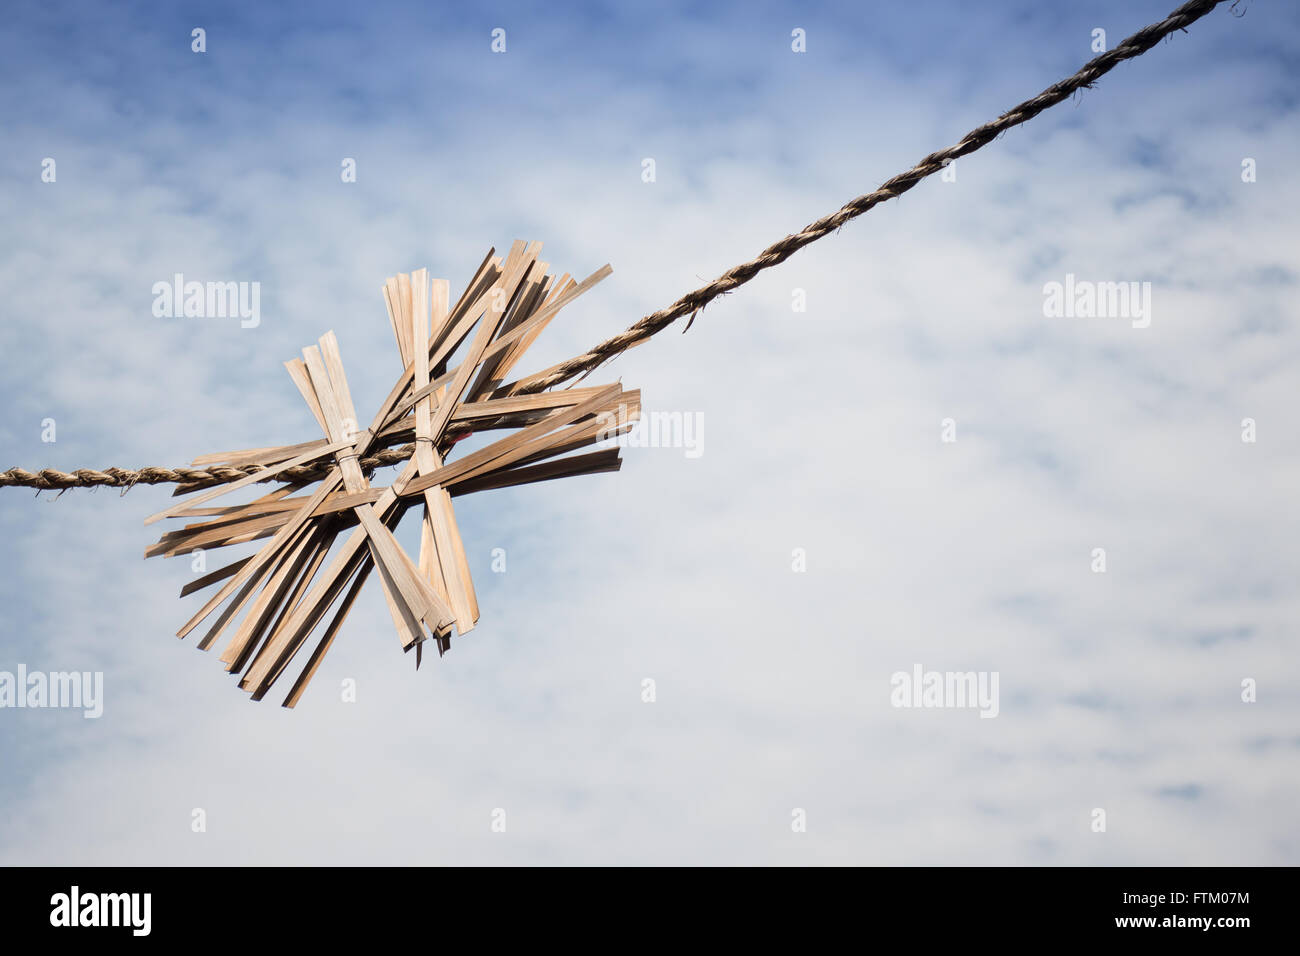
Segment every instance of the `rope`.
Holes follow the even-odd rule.
[[[666,308],[647,315],[618,335],[526,382],[518,394],[535,394],[591,371],[685,316],[693,317],[717,297],[736,289],[764,270],[780,264],[798,250],[822,238],[886,200],[896,198],[957,159],[977,151],[1005,131],[1023,123],[1085,89],[1122,62],[1145,53],[1165,37],[1199,20],[1226,0],[1189,0],[1161,21],[1144,27],[1114,48],[1095,57],[1072,76],[1053,85],[993,120],[967,133],[957,144],[929,154],[912,168],[763,250],[754,258],[732,268],[708,284],[689,293]],[[178,483],[194,489],[236,480],[261,470],[262,466],[216,466],[205,469],[171,469],[154,467],[104,470],[80,469],[70,473],[47,468],[35,474],[17,467],[0,473],[0,486],[19,486],[45,489],[166,483]],[[325,463],[288,468],[267,481],[311,481],[324,476],[333,465]],[[403,461],[412,454],[413,444],[399,449],[386,449],[360,462],[366,470]]]
[[[13,468],[0,473],[0,486],[19,486],[47,490],[102,486],[129,487],[136,484],[174,483],[184,486],[183,490],[187,491],[238,480],[265,469],[262,465],[214,466],[202,469],[186,468],[168,468],[149,466],[139,469],[125,469],[114,467],[105,470],[83,469],[67,472],[49,468],[34,473],[21,468]],[[397,448],[381,450],[374,455],[359,460],[362,470],[368,474],[378,467],[399,464],[410,457],[415,445],[410,444]],[[293,483],[304,483],[317,480],[327,474],[332,465],[313,465],[296,466],[279,472],[271,480]]]
[[[1212,11],[1222,0],[1190,0],[1162,21],[1143,28],[1113,49],[1094,58],[1071,77],[1057,83],[990,122],[967,133],[956,145],[931,153],[907,171],[892,178],[870,193],[857,197],[839,209],[766,248],[753,259],[732,268],[708,284],[689,293],[666,308],[646,316],[621,333],[597,345],[591,351],[560,364],[519,391],[523,394],[540,392],[597,367],[683,317],[696,314],[714,299],[748,282],[761,271],[782,263],[798,250],[838,229],[883,201],[900,196],[923,179],[943,169],[955,159],[973,153],[1010,128],[1022,124],[1081,90],[1087,88],[1120,63],[1143,54],[1170,33],[1180,30]]]

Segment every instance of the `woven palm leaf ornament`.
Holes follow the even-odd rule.
[[[283,704],[293,708],[314,676],[368,577],[377,577],[402,647],[420,663],[427,640],[443,653],[478,622],[479,610],[452,499],[471,492],[619,470],[618,447],[594,447],[633,428],[640,414],[640,392],[614,384],[581,387],[571,383],[682,318],[693,318],[707,304],[838,228],[1096,81],[1112,69],[1204,16],[1225,0],[1193,0],[1089,62],[1074,74],[819,220],[585,353],[536,374],[517,376],[516,369],[527,350],[563,308],[612,273],[607,265],[582,281],[549,273],[538,243],[515,242],[503,257],[490,250],[454,304],[446,280],[430,280],[427,269],[388,278],[381,291],[403,371],[367,427],[359,425],[336,338],[331,331],[284,365],[322,434],[298,444],[204,455],[189,467],[30,472],[16,467],[0,474],[0,485],[45,489],[173,483],[182,501],[145,519],[183,521],[144,552],[147,556],[175,556],[266,540],[255,552],[186,584],[181,597],[211,589],[210,596],[177,633],[197,636],[201,650],[221,646],[219,659],[255,701],[266,695],[307,647]],[[420,546],[412,559],[392,533],[409,510],[420,515]],[[272,482],[275,489],[241,505],[222,502],[226,493]],[[484,433],[495,436],[479,449],[461,454],[456,446],[465,437]],[[376,468],[401,465],[387,486],[376,483]]]
[[[165,534],[145,555],[179,555],[271,537],[257,553],[204,576],[183,588],[182,595],[209,587],[217,589],[177,634],[184,638],[216,615],[198,646],[207,650],[228,634],[220,659],[231,672],[243,672],[239,686],[261,700],[346,589],[345,596],[284,701],[291,707],[304,691],[370,572],[376,571],[402,646],[421,660],[424,642],[432,638],[441,654],[448,649],[452,632],[463,635],[476,624],[480,612],[450,497],[479,490],[619,469],[619,448],[569,454],[627,431],[639,418],[639,393],[611,385],[523,394],[531,379],[504,380],[557,312],[611,273],[608,265],[582,282],[547,274],[540,243],[515,242],[504,260],[490,251],[457,304],[449,306],[447,281],[430,281],[426,270],[391,277],[381,289],[404,370],[368,428],[359,429],[337,341],[330,331],[285,366],[324,435],[304,444],[207,455],[194,463],[257,468],[249,474],[206,490],[145,520],[205,518]],[[404,467],[386,488],[373,485],[359,463],[378,441],[414,439]],[[311,464],[327,467],[308,494],[303,481],[288,477],[276,490],[242,506],[210,507],[209,503],[225,494]],[[421,542],[417,561],[406,555],[392,531],[410,509],[421,510]],[[481,449],[448,462],[456,442],[478,430],[507,432]],[[447,361],[464,345],[464,358],[450,369]],[[231,622],[248,608],[237,628]]]

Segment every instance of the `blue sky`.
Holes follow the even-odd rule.
[[[1250,3],[1239,19],[1222,9],[958,165],[955,182],[927,181],[710,306],[685,336],[670,330],[592,376],[642,389],[647,408],[703,415],[705,453],[628,448],[623,472],[457,499],[483,614],[478,628],[416,674],[397,648],[381,597],[368,588],[302,706],[249,705],[212,658],[171,636],[197,604],[176,599],[189,563],[139,560],[168,491],[0,492],[5,549],[0,668],[103,670],[105,714],[0,709],[0,861],[35,863],[702,863],[1295,864],[1297,832],[1297,487],[1296,132],[1300,18],[1289,4]],[[610,261],[615,275],[565,311],[534,347],[534,369],[581,351],[1077,69],[1101,27],[1112,45],[1176,5],[1144,1],[1091,3],[742,4],[618,6],[315,4],[288,12],[256,4],[11,5],[0,41],[0,215],[0,432],[6,467],[182,464],[208,451],[305,441],[318,430],[280,364],[333,328],[360,408],[386,395],[398,362],[378,289],[385,276],[426,266],[458,292],[489,246],[539,238],[556,268],[584,276]],[[1000,673],[999,717],[890,707],[890,675],[914,666]],[[151,287],[175,274],[262,284],[261,324],[153,317]],[[1065,279],[1152,283],[1151,324],[1044,316],[1043,285]],[[190,52],[192,28],[207,30],[207,53]],[[808,832],[791,832],[791,809],[807,810]],[[506,549],[508,572],[491,572],[492,548]],[[1240,701],[1244,678],[1258,680],[1258,702]],[[493,809],[508,811],[507,833],[490,832]],[[807,53],[790,51],[793,28],[807,31]],[[40,181],[43,158],[57,160],[57,182]],[[357,183],[339,181],[346,157],[357,160]],[[207,811],[207,833],[191,832],[192,809]],[[357,681],[357,703],[340,701],[342,680]],[[1090,570],[1094,548],[1106,548],[1107,573]],[[41,441],[42,419],[57,420],[57,442]],[[1107,832],[1089,829],[1094,808],[1107,810]],[[490,51],[492,29],[506,30],[506,53]]]

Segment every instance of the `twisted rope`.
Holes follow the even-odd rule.
[[[782,263],[798,250],[828,235],[882,202],[902,195],[923,179],[943,169],[955,159],[973,153],[1010,128],[1025,123],[1043,111],[1063,101],[1081,89],[1088,88],[1118,64],[1143,54],[1170,33],[1180,30],[1212,11],[1222,0],[1190,0],[1163,20],[1143,28],[1109,51],[1095,57],[1070,78],[1057,83],[994,120],[969,132],[956,145],[931,153],[906,172],[897,175],[872,192],[855,198],[839,209],[764,249],[757,257],[732,268],[708,284],[683,296],[670,306],[646,316],[621,333],[596,346],[588,352],[563,363],[521,389],[522,394],[543,391],[598,366],[685,316],[694,316],[714,299],[748,282],[761,271]]]
[[[592,370],[686,316],[694,316],[717,297],[736,289],[764,270],[780,264],[798,250],[822,238],[886,200],[896,198],[957,159],[977,151],[1005,131],[1023,123],[1085,89],[1122,62],[1144,54],[1165,37],[1199,20],[1225,0],[1189,0],[1163,20],[1146,26],[1110,50],[1089,61],[1078,72],[965,135],[957,144],[930,154],[908,170],[763,250],[754,258],[732,268],[708,284],[687,294],[666,308],[647,315],[622,332],[531,380],[518,390],[521,395],[541,392]],[[44,489],[165,483],[177,483],[195,488],[232,481],[262,470],[262,466],[216,466],[204,469],[171,469],[154,467],[104,470],[80,469],[70,473],[48,468],[36,473],[16,467],[0,473],[0,486],[20,486]],[[327,474],[332,464],[324,463],[283,470],[270,481],[312,481]],[[413,444],[399,449],[385,449],[361,462],[368,469],[401,462],[411,455]]]
[[[76,487],[114,486],[128,488],[137,484],[176,483],[188,491],[237,480],[266,469],[261,465],[235,466],[218,466],[200,469],[147,466],[139,469],[125,469],[114,467],[103,470],[83,469],[67,472],[49,468],[34,473],[21,468],[13,468],[0,473],[0,486],[19,486],[47,490],[63,490]],[[377,468],[401,463],[410,457],[415,447],[412,443],[398,448],[383,449],[358,461],[367,475]],[[270,479],[278,482],[303,483],[318,480],[330,471],[330,465],[311,464],[292,467],[281,471]]]

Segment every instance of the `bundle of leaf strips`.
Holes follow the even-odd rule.
[[[539,243],[515,242],[503,261],[490,250],[459,301],[449,306],[447,281],[428,279],[427,269],[391,277],[382,290],[404,370],[367,429],[359,429],[336,338],[331,331],[285,366],[325,436],[302,444],[219,453],[198,458],[193,464],[255,470],[206,490],[191,482],[176,488],[187,499],[146,519],[192,519],[145,551],[146,557],[186,555],[270,537],[257,553],[207,574],[182,588],[182,596],[216,586],[216,590],[177,634],[183,638],[214,616],[198,647],[207,650],[227,635],[220,659],[256,701],[264,697],[314,635],[321,632],[283,703],[294,707],[327,653],[367,577],[376,570],[403,650],[414,650],[417,668],[428,639],[444,654],[454,632],[461,636],[476,624],[479,610],[451,498],[477,491],[620,469],[619,447],[581,450],[626,432],[640,417],[640,395],[617,384],[527,393],[532,376],[507,380],[521,357],[561,309],[612,272],[607,265],[582,282],[548,274]],[[406,463],[388,487],[374,486],[361,464],[385,439],[411,443]],[[409,558],[392,533],[408,510],[422,512],[419,560]],[[208,503],[234,490],[271,480],[279,487],[245,504],[214,506]],[[472,433],[507,432],[474,452],[456,456],[457,443]]]

